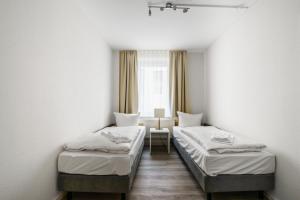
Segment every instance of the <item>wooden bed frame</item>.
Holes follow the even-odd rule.
[[[274,173],[268,174],[254,175],[250,174],[238,175],[224,175],[210,176],[205,173],[194,161],[186,151],[178,142],[173,136],[173,143],[182,159],[183,159],[186,165],[194,176],[196,180],[200,185],[202,189],[206,192],[206,200],[212,200],[212,193],[223,192],[251,191],[258,191],[259,200],[264,198],[264,191],[270,190],[274,188],[275,177]]]
[[[72,199],[72,192],[82,192],[105,193],[121,193],[121,200],[127,200],[128,193],[131,189],[141,158],[144,146],[144,142],[143,142],[136,157],[132,166],[130,174],[121,176],[115,175],[84,175],[76,174],[58,173],[58,190],[67,192],[67,199],[70,200]]]

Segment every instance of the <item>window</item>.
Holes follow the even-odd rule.
[[[139,111],[141,116],[148,117],[154,117],[154,108],[164,108],[166,117],[170,116],[169,95],[169,51],[158,51],[138,51],[138,79]]]

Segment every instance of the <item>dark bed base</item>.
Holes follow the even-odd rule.
[[[206,194],[207,200],[212,200],[212,193],[223,192],[227,192],[250,191],[258,191],[259,200],[264,198],[263,191],[270,190],[274,188],[274,180],[275,182],[274,173],[270,174],[254,175],[250,174],[238,175],[226,175],[210,176],[205,173],[194,161],[185,150],[185,149],[181,147],[176,138],[173,138],[173,143],[182,159],[184,160],[186,165],[189,169]]]
[[[121,200],[127,200],[127,195],[130,190],[132,186],[137,169],[142,155],[144,144],[144,142],[140,148],[137,156],[132,166],[130,175],[119,176],[117,175],[86,175],[74,174],[58,173],[58,187],[59,191],[63,191],[68,192],[67,197],[68,200],[72,199],[72,192],[82,192],[105,193],[121,193]]]

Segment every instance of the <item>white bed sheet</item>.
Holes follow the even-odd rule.
[[[82,151],[76,152],[64,151],[59,154],[58,161],[58,171],[61,172],[71,174],[94,175],[128,175],[131,171],[131,167],[137,155],[145,136],[145,127],[139,126],[141,130],[139,135],[136,139],[132,147],[132,148],[128,154],[119,154],[107,153],[96,151]]]
[[[272,154],[264,150],[261,152],[252,152],[236,153],[232,153],[220,154],[216,152],[208,152],[203,148],[196,142],[191,138],[187,136],[180,130],[184,129],[180,127],[173,127],[173,134],[179,143],[188,153],[191,157],[205,173],[211,176],[214,176],[222,174],[264,174],[273,173],[275,170],[275,155]]]

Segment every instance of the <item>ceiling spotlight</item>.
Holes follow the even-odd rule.
[[[148,15],[151,16],[152,12],[151,13],[151,8],[149,6],[149,10]]]
[[[167,3],[166,4],[166,8],[172,8],[173,4],[169,2]]]
[[[164,7],[160,7],[160,11],[164,11]]]
[[[187,13],[188,12],[188,8],[184,8],[183,11],[183,13]]]

